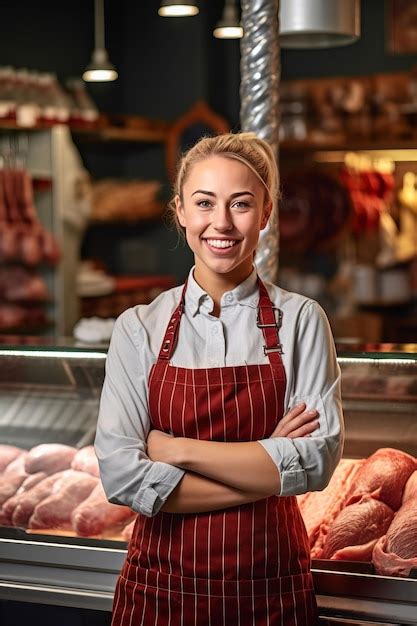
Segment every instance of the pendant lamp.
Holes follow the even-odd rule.
[[[103,0],[95,0],[95,48],[92,55],[92,59],[90,63],[86,68],[83,74],[83,79],[88,82],[98,82],[113,81],[118,78],[118,74],[115,68],[110,62],[108,58],[108,54],[105,48],[104,17],[104,11]]]
[[[323,48],[346,45],[357,41],[360,36],[360,0],[280,0],[280,45],[284,48]]]
[[[199,14],[199,8],[197,4],[196,0],[161,0],[161,4],[158,10],[158,15],[165,17],[180,17],[193,16]]]
[[[237,5],[235,0],[226,0],[222,16],[216,25],[213,34],[216,38],[223,39],[238,39],[243,37],[243,29],[240,22]]]

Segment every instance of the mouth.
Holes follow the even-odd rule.
[[[241,242],[235,239],[221,238],[222,239],[216,238],[203,238],[203,240],[208,247],[213,250],[218,251],[224,251],[229,250],[233,248]]]

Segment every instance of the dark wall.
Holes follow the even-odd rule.
[[[106,24],[106,45],[111,60],[119,70],[119,78],[115,83],[89,85],[88,89],[102,112],[133,114],[171,120],[178,118],[199,99],[205,99],[213,109],[226,118],[234,130],[239,130],[239,78],[240,50],[238,41],[218,41],[212,35],[213,26],[220,17],[224,0],[200,0],[201,13],[193,18],[160,18],[157,13],[159,0],[105,0]],[[94,43],[94,0],[44,0],[40,2],[29,0],[0,0],[0,64],[56,72],[60,80],[79,75],[89,61]],[[381,0],[362,0],[362,37],[356,44],[335,49],[295,51],[282,50],[282,77],[286,79],[306,77],[364,74],[408,69],[417,62],[417,55],[390,56],[386,51],[385,3]],[[78,144],[86,166],[96,178],[114,176],[157,178],[164,183],[164,194],[168,196],[170,191],[165,169],[162,146],[89,146]],[[190,256],[180,249],[169,252],[176,244],[176,235],[166,233],[164,226],[157,224],[143,228],[139,224],[128,229],[130,255],[142,255],[150,241],[161,250],[153,266],[155,272],[168,271],[174,267],[178,279],[182,278],[189,266]],[[122,228],[123,236],[114,236],[113,249],[103,242],[98,233],[90,233],[83,248],[86,254],[102,250],[112,272],[126,271],[126,231]]]
[[[236,128],[239,122],[239,41],[217,41],[212,35],[213,28],[222,11],[223,0],[200,0],[201,10],[198,16],[190,18],[162,18],[157,15],[158,0],[106,0],[106,44],[112,61],[118,68],[119,80],[114,83],[88,86],[102,111],[121,112],[173,120],[182,114],[199,98],[204,98]],[[0,65],[10,64],[16,66],[56,72],[61,80],[81,74],[90,57],[94,42],[94,0],[68,0],[33,2],[29,0],[0,0]],[[345,74],[361,74],[408,69],[417,62],[417,55],[391,55],[386,52],[385,19],[385,2],[381,0],[362,0],[362,37],[353,45],[333,49],[296,51],[282,50],[282,75],[284,79]]]

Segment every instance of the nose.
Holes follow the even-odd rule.
[[[231,218],[230,212],[227,206],[223,205],[217,205],[212,214],[212,226],[218,231],[227,231],[233,228],[233,224]]]

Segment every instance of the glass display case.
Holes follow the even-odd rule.
[[[0,471],[4,446],[15,447],[29,452],[38,446],[59,445],[75,449],[87,449],[93,443],[107,348],[103,346],[86,347],[64,342],[59,345],[0,345]],[[126,554],[126,537],[123,533],[132,518],[90,536],[80,535],[71,525],[71,517],[60,527],[29,528],[30,524],[15,526],[3,515],[0,528],[0,599],[15,600],[110,611],[116,579]],[[380,448],[393,448],[417,457],[417,346],[368,346],[339,346],[338,357],[342,372],[342,391],[346,431],[344,458],[352,460],[366,459]],[[363,624],[367,623],[417,624],[417,582],[414,569],[407,577],[382,576],[375,573],[372,563],[363,563],[328,560],[313,557],[314,580],[323,624]],[[0,517],[8,499],[14,496],[24,482],[16,483],[17,487],[10,487],[10,465],[6,464],[0,476]],[[60,465],[60,472],[71,468],[72,463]]]

